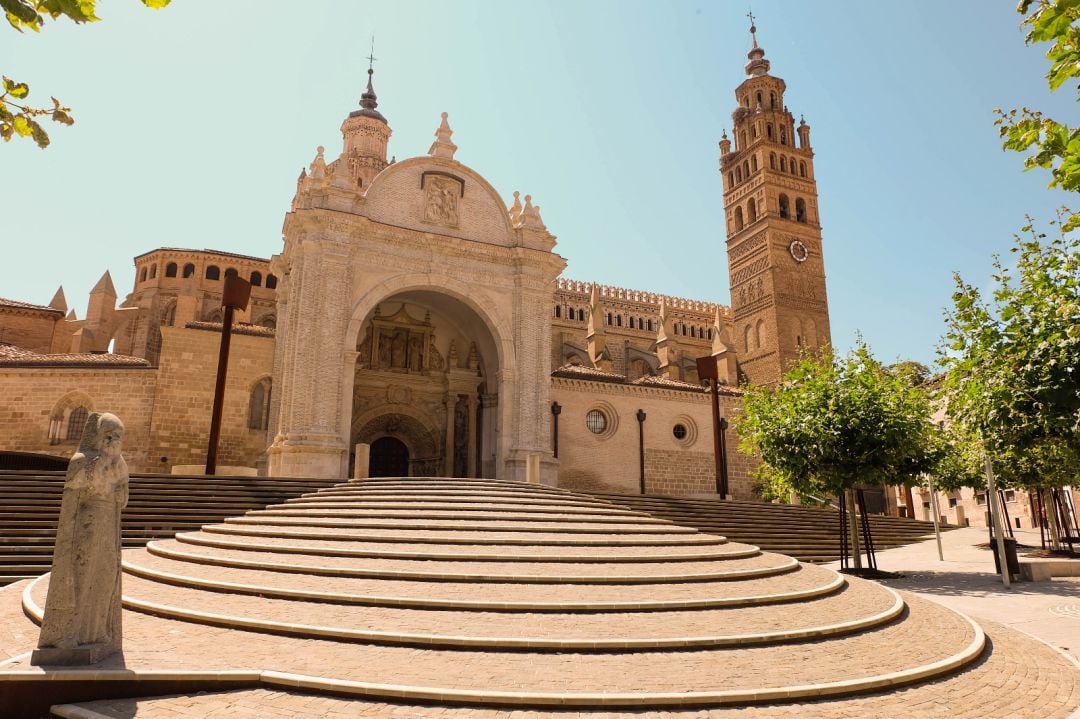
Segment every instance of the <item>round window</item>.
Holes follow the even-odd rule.
[[[683,440],[687,437],[688,433],[688,429],[683,423],[678,423],[674,425],[673,430],[674,437],[678,440]]]
[[[593,434],[603,434],[606,430],[608,426],[608,420],[604,413],[595,409],[588,412],[586,416],[586,426]]]

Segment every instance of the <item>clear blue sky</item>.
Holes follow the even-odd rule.
[[[44,152],[25,141],[0,146],[0,193],[3,209],[0,296],[46,304],[59,283],[81,318],[90,286],[109,268],[121,297],[133,286],[132,257],[159,246],[207,247],[267,257],[281,249],[280,229],[300,171],[323,143],[332,158],[340,151],[340,122],[359,101],[371,34],[376,35],[376,91],[393,131],[390,152],[400,158],[426,153],[441,112],[448,111],[460,160],[485,175],[508,200],[514,190],[532,194],[569,265],[565,276],[727,303],[729,299],[717,143],[730,118],[749,43],[745,2],[560,1],[556,2],[293,2],[182,0],[157,13],[132,0],[101,0],[98,24],[51,23],[39,36],[0,29],[0,72],[30,84],[32,100],[56,96],[73,108],[74,127],[49,127],[54,143]],[[991,253],[1005,251],[1026,213],[1049,219],[1068,196],[1046,190],[1047,174],[1023,171],[1020,155],[1001,151],[991,109],[1029,105],[1075,124],[1072,91],[1047,94],[1043,49],[1025,47],[1012,0],[819,3],[755,0],[759,39],[776,75],[787,80],[789,108],[812,125],[834,343],[846,349],[860,330],[881,359],[933,360],[955,271],[984,286],[989,280]]]

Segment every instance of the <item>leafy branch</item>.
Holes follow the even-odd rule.
[[[42,149],[48,146],[50,140],[47,132],[35,118],[49,117],[52,121],[65,125],[74,124],[70,108],[62,105],[55,97],[51,98],[54,107],[36,107],[24,102],[30,91],[29,85],[3,76],[2,92],[0,96],[0,137],[6,142],[16,136],[29,137]],[[77,23],[94,22],[100,20],[94,13],[97,0],[0,0],[0,5],[10,26],[21,33],[25,27],[39,33],[48,17],[54,20],[64,16]],[[171,0],[141,0],[145,6],[158,10],[168,5]]]

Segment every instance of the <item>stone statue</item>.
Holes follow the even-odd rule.
[[[93,664],[121,650],[121,511],[128,499],[128,468],[121,454],[124,426],[115,415],[95,412],[89,415],[78,450],[69,462],[63,494],[45,610],[38,645],[30,662],[35,665],[72,665]]]

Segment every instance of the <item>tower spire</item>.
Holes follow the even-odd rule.
[[[385,117],[380,113],[376,109],[378,105],[376,93],[373,88],[373,64],[376,59],[373,54],[374,46],[374,38],[372,35],[371,44],[371,50],[369,55],[365,58],[369,60],[368,77],[367,85],[365,91],[361,94],[360,105],[361,109],[350,113],[350,117],[361,116],[365,116],[374,118],[386,123]]]
[[[750,31],[752,42],[752,47],[748,53],[749,62],[745,66],[745,71],[749,77],[757,77],[768,74],[770,66],[770,62],[764,59],[765,51],[757,44],[756,33],[757,29],[752,10],[746,14],[750,20]]]

